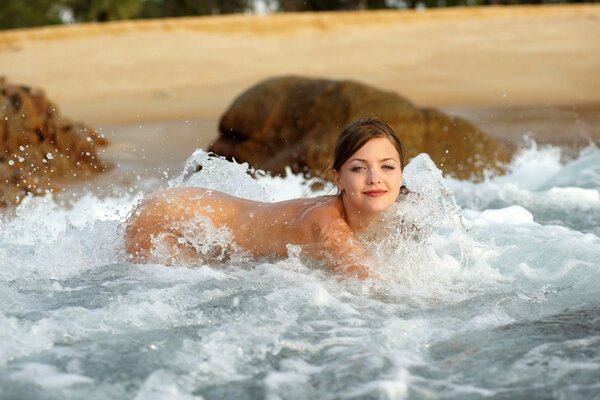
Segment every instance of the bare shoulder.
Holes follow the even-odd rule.
[[[339,200],[336,197],[330,196],[318,200],[305,210],[302,216],[303,222],[318,228],[323,228],[334,221],[343,221],[343,206],[341,206]]]
[[[307,246],[303,249],[311,258],[323,262],[331,271],[364,279],[371,276],[370,269],[364,264],[367,260],[367,255],[362,247],[355,237],[350,227],[344,219],[343,203],[336,197],[331,197],[326,201],[315,203],[306,213],[305,222],[311,226],[311,239],[312,245]]]

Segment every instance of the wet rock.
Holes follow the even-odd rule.
[[[481,179],[486,168],[500,173],[502,166],[511,159],[511,150],[463,119],[448,116],[434,109],[419,109],[408,100],[395,93],[381,90],[354,81],[338,81],[297,77],[280,77],[266,80],[250,88],[237,98],[221,118],[218,137],[208,149],[213,152],[277,174],[283,174],[286,166],[290,166],[294,172],[303,172],[310,175],[327,177],[334,143],[341,129],[353,120],[367,116],[375,116],[386,120],[398,133],[405,147],[406,161],[423,152],[427,153],[446,174],[462,179]]]
[[[93,175],[107,170],[109,166],[98,158],[97,148],[109,144],[106,139],[91,128],[79,123],[74,123],[60,116],[56,106],[46,98],[43,91],[23,86],[8,84],[4,78],[0,78],[0,207],[17,203],[28,194],[42,195],[49,191],[57,191],[70,181],[85,179]]]
[[[486,134],[469,122],[461,118],[449,116],[435,109],[422,108],[421,112],[425,118],[425,147],[423,151],[429,154],[439,168],[445,173],[460,179],[469,179],[480,180],[486,170],[496,173],[504,173],[504,167],[510,160],[514,151],[513,149]]]

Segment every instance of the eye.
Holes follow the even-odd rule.
[[[384,165],[383,164],[382,169],[393,170],[395,169],[395,166],[391,165]]]
[[[362,166],[354,166],[349,169],[353,172],[362,172],[366,170],[366,167]]]

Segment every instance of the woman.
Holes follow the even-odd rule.
[[[264,203],[239,198],[204,188],[171,188],[150,195],[140,204],[129,219],[126,231],[126,248],[134,262],[192,263],[205,258],[222,259],[232,251],[244,251],[255,257],[274,256],[285,257],[288,252],[287,244],[300,245],[303,254],[323,263],[332,271],[341,272],[363,279],[370,275],[367,253],[356,239],[354,234],[366,231],[384,210],[396,201],[402,190],[403,148],[394,130],[384,121],[374,118],[365,118],[353,122],[342,131],[335,145],[332,175],[339,192],[336,196],[292,200],[274,203]],[[207,230],[214,230],[226,235],[223,242],[211,244],[210,249],[191,238],[209,237]]]

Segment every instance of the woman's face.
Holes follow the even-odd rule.
[[[365,144],[342,165],[339,171],[333,171],[334,180],[339,190],[343,192],[346,208],[350,208],[350,211],[368,214],[376,214],[381,212],[397,200],[402,182],[402,171],[398,152],[389,139],[383,137],[372,139]]]

